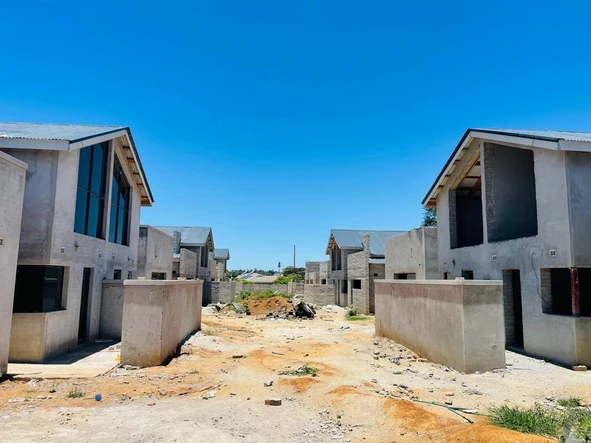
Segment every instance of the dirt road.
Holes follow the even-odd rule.
[[[445,408],[422,403],[431,402],[477,409],[486,414],[488,406],[508,403],[526,406],[551,398],[580,397],[585,402],[591,401],[590,374],[575,372],[509,352],[508,368],[489,373],[467,375],[420,359],[407,349],[386,339],[374,337],[373,319],[355,322],[345,321],[343,309],[334,307],[320,310],[316,319],[297,321],[258,319],[252,316],[216,315],[209,308],[204,311],[203,331],[194,335],[183,347],[183,354],[165,367],[133,370],[118,369],[104,376],[83,380],[58,380],[6,381],[0,384],[0,442],[112,441],[125,442],[280,442],[332,442],[336,441],[397,442],[438,441],[461,442],[543,442],[547,439],[520,434],[488,425],[485,417],[470,415],[473,425]],[[316,377],[280,375],[281,371],[292,371],[304,365],[319,369]],[[266,406],[265,399],[281,399],[281,406]],[[103,395],[101,403],[93,400],[96,393]]]

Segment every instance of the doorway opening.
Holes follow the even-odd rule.
[[[78,343],[85,343],[88,339],[88,316],[89,312],[90,290],[92,278],[92,268],[84,268],[83,272],[82,289],[81,293],[80,312],[79,320]]]
[[[520,271],[518,270],[503,270],[503,288],[504,314],[506,341],[506,346],[509,347],[523,348],[524,344],[523,333],[522,301]]]

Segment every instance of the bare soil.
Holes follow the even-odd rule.
[[[466,375],[440,365],[424,361],[407,349],[387,339],[375,337],[373,319],[351,322],[345,320],[343,308],[331,307],[319,310],[314,320],[272,320],[254,316],[218,314],[205,308],[203,322],[208,334],[198,332],[187,341],[180,356],[166,366],[133,370],[117,369],[103,376],[86,379],[7,381],[0,383],[0,442],[116,441],[121,442],[215,441],[222,442],[347,442],[547,442],[546,438],[526,435],[491,426],[484,415],[465,415],[476,423],[469,423],[446,408],[418,402],[416,400],[441,404],[451,400],[454,406],[474,408],[485,415],[491,405],[512,404],[522,406],[548,402],[547,398],[580,397],[585,404],[591,402],[590,374],[573,371],[508,351],[508,368],[483,374]],[[296,369],[304,365],[320,369],[317,376],[296,377],[277,373]],[[265,399],[282,399],[282,406],[265,406]],[[69,398],[74,391],[82,392],[82,398]],[[93,400],[96,393],[102,394],[102,402]]]

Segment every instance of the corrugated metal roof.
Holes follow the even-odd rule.
[[[207,244],[208,238],[212,233],[212,229],[209,227],[191,227],[183,226],[185,227],[167,226],[154,226],[155,228],[164,232],[169,235],[174,236],[173,232],[177,231],[181,233],[181,246],[199,246]]]
[[[57,140],[68,141],[71,143],[117,131],[128,129],[128,128],[120,126],[85,125],[65,124],[31,123],[18,123],[0,122],[0,138],[40,140]]]
[[[469,129],[472,131],[477,131],[503,135],[533,138],[544,140],[556,141],[563,140],[581,142],[587,142],[591,143],[591,132],[562,131],[546,130],[538,130],[492,129],[483,128],[485,129]]]
[[[214,260],[229,260],[230,256],[229,251],[229,249],[223,248],[216,248],[213,254]]]
[[[369,259],[369,263],[372,264],[385,264],[385,259]]]
[[[388,231],[366,230],[353,230],[331,229],[331,236],[341,249],[363,249],[362,238],[365,234],[370,236],[370,255],[375,256],[385,256],[385,239],[394,236],[404,233],[406,231]],[[330,237],[329,239],[329,246],[330,244]]]

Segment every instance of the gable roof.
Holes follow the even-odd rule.
[[[221,248],[216,248],[214,251],[213,256],[214,260],[229,260],[230,258],[229,249]]]
[[[363,250],[362,237],[365,235],[369,235],[370,239],[370,256],[385,256],[385,239],[394,236],[404,233],[406,231],[389,231],[367,230],[354,230],[332,229],[330,235],[326,253],[329,254],[333,244],[337,244],[342,249],[350,249]]]
[[[177,231],[181,233],[181,246],[195,247],[208,245],[210,252],[214,250],[212,230],[210,227],[167,226],[154,226],[155,228],[168,234],[174,237],[174,232]]]
[[[0,122],[0,148],[55,150],[71,151],[120,137],[124,137],[126,141],[123,147],[141,194],[142,206],[150,206],[155,202],[148,183],[129,127],[117,126],[84,125],[64,124],[32,123],[18,123]]]
[[[558,131],[548,130],[490,129],[468,128],[464,134],[431,187],[424,198],[422,204],[427,207],[434,207],[438,191],[445,181],[446,176],[450,175],[465,148],[476,138],[503,143],[522,145],[529,147],[557,150],[591,152],[591,132]]]

